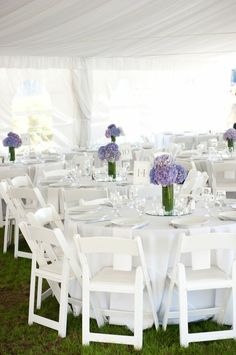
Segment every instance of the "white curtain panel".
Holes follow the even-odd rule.
[[[1,125],[0,126],[0,136],[1,140],[5,137],[8,132],[12,130],[20,134],[25,133],[30,129],[37,143],[40,137],[46,134],[53,135],[52,140],[53,144],[41,143],[41,147],[49,148],[52,146],[59,151],[66,151],[79,144],[79,134],[80,130],[79,123],[79,112],[76,98],[71,84],[72,80],[71,70],[67,69],[0,69],[0,93],[1,97],[0,108]],[[7,150],[0,145],[0,152]],[[18,151],[24,148],[22,146]]]
[[[126,137],[119,137],[119,142],[128,141],[134,142],[139,141],[141,136],[148,137],[150,141],[155,142],[159,133],[167,131],[175,133],[187,131],[204,132],[212,131],[216,132],[224,130],[228,126],[233,125],[228,120],[232,104],[230,92],[230,66],[217,60],[193,58],[190,60],[183,57],[165,58],[116,58],[108,59],[96,58],[88,59],[88,69],[91,74],[92,80],[91,138],[92,142],[102,143],[104,139],[104,127],[111,123],[115,123],[123,128]]]
[[[53,132],[53,141],[59,149],[68,150],[76,146],[86,146],[105,143],[107,140],[104,135],[105,128],[111,123],[121,126],[125,133],[125,137],[119,137],[119,143],[140,141],[141,136],[148,138],[151,142],[155,142],[160,132],[166,131],[176,133],[185,131],[206,132],[210,130],[215,132],[224,130],[233,123],[235,118],[230,114],[233,102],[230,93],[230,80],[231,66],[226,62],[216,59],[191,58],[187,60],[183,57],[159,58],[86,58],[77,60],[75,68],[65,69],[52,68],[44,69],[0,69],[0,91],[1,95],[0,108],[1,121],[0,134],[2,139],[9,130],[16,130],[20,133],[25,133],[26,129],[24,123],[28,117],[38,113],[28,109],[18,112],[14,105],[21,89],[28,81],[39,83],[47,94],[51,119],[50,126]]]

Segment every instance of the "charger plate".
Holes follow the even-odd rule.
[[[149,222],[147,220],[140,218],[134,217],[136,218],[118,218],[111,220],[111,223],[118,226],[137,227],[139,227],[147,225]]]
[[[220,213],[219,213],[218,217],[222,220],[227,220],[236,221],[236,211],[225,211]]]
[[[209,217],[208,216],[188,215],[190,216],[186,216],[178,218],[173,219],[170,223],[171,226],[182,228],[187,228],[192,226],[201,225],[207,223],[209,219]]]

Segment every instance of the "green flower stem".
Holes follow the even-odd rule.
[[[11,161],[15,161],[15,148],[13,147],[9,147],[9,160]]]
[[[115,143],[116,141],[116,137],[115,136],[111,136],[111,142]]]
[[[233,139],[227,139],[228,147],[230,152],[234,150],[234,143]]]
[[[173,185],[169,185],[171,186],[162,186],[162,204],[165,211],[165,212],[170,213],[173,211],[174,205],[174,190]]]
[[[114,180],[116,177],[116,163],[114,162],[108,162],[108,175],[112,177]]]

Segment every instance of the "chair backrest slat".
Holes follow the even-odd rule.
[[[86,254],[97,253],[123,254],[125,254],[133,256],[137,256],[139,255],[139,251],[138,246],[136,240],[122,238],[100,237],[93,237],[89,238],[80,238],[80,240],[79,245],[80,243],[81,252]]]
[[[229,250],[235,250],[236,252],[236,233],[207,233],[209,234],[200,235],[188,236],[184,236],[182,240],[182,245],[181,252],[184,253],[212,250],[224,250],[222,249]]]

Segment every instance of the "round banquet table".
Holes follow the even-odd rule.
[[[147,267],[152,284],[156,309],[158,313],[160,322],[162,321],[166,292],[166,277],[168,269],[172,266],[175,253],[175,248],[178,235],[184,231],[189,235],[193,235],[202,232],[236,232],[236,221],[223,221],[216,217],[209,217],[208,221],[202,225],[193,225],[187,228],[175,228],[169,224],[175,217],[157,216],[143,215],[143,220],[149,224],[143,225],[139,228],[130,228],[119,226],[114,226],[109,220],[105,221],[95,222],[78,221],[75,215],[71,215],[70,222],[71,233],[77,232],[83,237],[104,236],[111,237],[115,236],[126,237],[131,237],[140,236],[142,241]],[[188,296],[189,309],[194,309],[212,307],[216,298],[216,303],[220,304],[223,298],[221,291],[216,291],[209,290],[190,292]],[[133,301],[132,297],[112,294],[110,297],[104,294],[100,297],[101,307],[109,307],[121,310],[130,310],[133,306]],[[97,256],[93,261],[92,266],[92,271],[95,272],[102,267],[112,265],[114,261],[111,257],[107,257],[103,255],[102,257]],[[229,256],[229,252],[218,252],[216,257],[217,263],[223,269],[228,270],[232,260]],[[109,323],[116,324],[123,324],[132,329],[133,325],[132,318],[127,315],[127,317],[119,318],[111,318]],[[232,324],[230,299],[225,315],[224,324]],[[172,310],[178,310],[178,294],[174,292],[172,304]],[[106,207],[102,207],[101,211],[107,216],[114,217],[112,208]],[[80,286],[73,284],[70,291],[75,296],[80,295]],[[147,316],[144,320],[144,328],[152,326],[152,318]],[[149,312],[148,299],[144,295],[144,309]],[[194,214],[204,214],[205,210],[195,210]],[[191,260],[187,258],[183,260],[188,265]],[[128,214],[126,209],[123,213],[127,218]],[[125,262],[121,255],[120,264]],[[189,320],[200,320],[196,317]],[[177,322],[173,320],[170,322]]]

